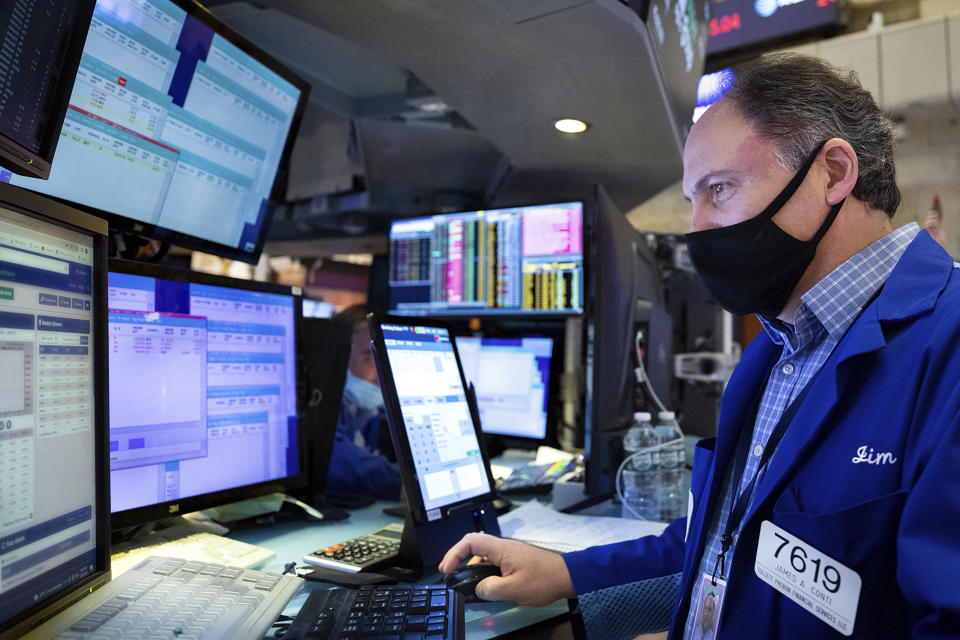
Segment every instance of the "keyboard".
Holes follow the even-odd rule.
[[[322,566],[346,572],[354,573],[384,564],[398,556],[403,529],[403,525],[394,523],[371,534],[320,549],[304,556],[304,561],[310,565]]]
[[[182,640],[261,639],[302,583],[301,579],[293,576],[179,559],[154,556],[145,560],[84,598],[33,631],[27,638],[56,638],[60,640],[90,640],[156,638],[164,637]]]
[[[442,586],[365,586],[355,590],[340,589],[316,590],[311,593],[289,628],[283,635],[283,640],[313,639],[320,640],[351,640],[355,639],[400,640],[463,640],[465,635],[464,598],[461,594]]]
[[[210,533],[198,533],[188,529],[179,527],[173,527],[155,532],[145,538],[112,545],[111,568],[114,577],[120,575],[147,557],[155,555],[180,558],[187,560],[220,564],[243,568],[250,568],[263,564],[277,554],[272,550]]]

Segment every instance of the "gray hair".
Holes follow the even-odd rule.
[[[779,149],[778,162],[784,169],[797,170],[820,142],[833,138],[842,138],[852,146],[858,157],[859,173],[852,195],[892,217],[902,200],[895,178],[893,124],[880,110],[870,93],[861,85],[855,71],[842,72],[820,58],[798,54],[766,54],[734,68],[734,80],[725,95],[752,125],[759,136],[776,141]]]

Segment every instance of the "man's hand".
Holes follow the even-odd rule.
[[[449,574],[454,574],[462,558],[476,556],[500,568],[503,577],[491,576],[479,582],[476,588],[476,595],[486,600],[511,600],[526,606],[544,606],[556,600],[574,598],[575,594],[571,578],[561,555],[517,541],[503,539],[483,533],[469,533],[446,553],[439,566],[441,572]]]

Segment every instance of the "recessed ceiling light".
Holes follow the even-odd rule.
[[[586,122],[577,119],[567,118],[556,120],[554,125],[557,130],[566,133],[581,133],[587,130],[589,126]]]

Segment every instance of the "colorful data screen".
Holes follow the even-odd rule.
[[[390,235],[390,306],[395,313],[406,315],[559,314],[577,314],[583,311],[583,208],[580,202],[566,203],[441,215],[397,221],[392,224]]]
[[[190,245],[190,237],[212,245],[195,246],[217,252],[218,247],[242,254],[256,254],[261,243],[268,202],[302,93],[295,85],[171,0],[98,0],[87,38],[49,181],[8,175],[11,183],[124,218],[135,231],[143,231],[142,223],[181,235],[170,239]]]
[[[109,323],[110,455],[112,512],[117,512],[298,475],[294,296],[110,272],[108,282]]]

